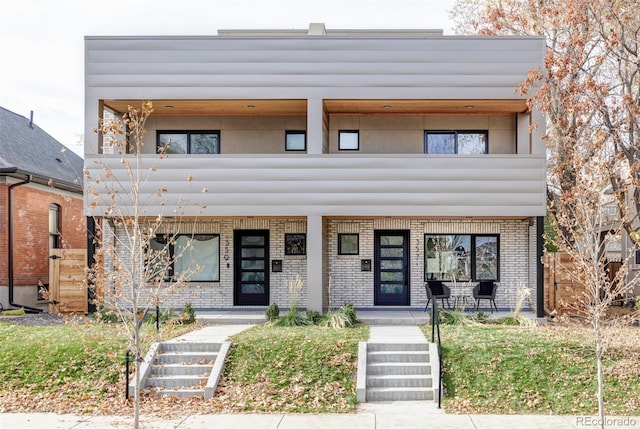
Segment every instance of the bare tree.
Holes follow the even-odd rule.
[[[568,0],[564,2],[550,2],[542,0],[474,0],[470,2],[457,1],[451,13],[458,32],[470,34],[503,35],[543,35],[547,41],[547,52],[543,69],[531,71],[529,77],[520,88],[521,93],[527,94],[535,83],[540,84],[540,90],[531,95],[531,101],[547,115],[547,145],[549,157],[549,184],[560,192],[548,192],[551,212],[555,211],[558,204],[570,204],[580,167],[596,156],[608,156],[605,166],[620,211],[623,227],[633,242],[638,243],[640,239],[640,187],[640,62],[640,11],[635,0]]]
[[[139,108],[132,108],[120,118],[102,121],[96,131],[104,135],[106,151],[116,155],[96,160],[94,167],[85,169],[86,188],[90,213],[98,217],[96,224],[99,249],[96,259],[97,263],[90,269],[89,283],[95,285],[96,304],[117,314],[128,337],[135,364],[134,426],[138,428],[140,409],[140,367],[143,357],[142,342],[145,332],[142,328],[146,315],[158,306],[162,305],[176,289],[183,287],[190,277],[201,268],[190,259],[194,236],[177,235],[183,225],[180,207],[172,210],[170,222],[162,213],[149,213],[149,207],[164,207],[168,200],[168,189],[156,190],[151,197],[146,196],[151,176],[159,173],[157,166],[166,156],[166,148],[156,157],[143,156],[142,148],[146,121],[153,111],[152,103],[146,102]],[[189,261],[178,273],[174,273],[174,264],[180,259]]]
[[[530,73],[519,89],[521,93],[531,97],[529,102],[546,114],[548,166],[548,204],[552,225],[557,232],[556,243],[561,250],[567,252],[575,262],[572,274],[585,286],[585,292],[579,295],[580,310],[592,325],[596,349],[599,414],[604,418],[602,367],[604,344],[603,322],[605,313],[612,301],[632,288],[639,279],[627,276],[633,249],[623,256],[623,267],[612,279],[607,271],[602,232],[611,226],[602,208],[606,190],[610,192],[619,211],[619,218],[613,233],[627,234],[636,245],[640,242],[640,224],[638,217],[640,206],[640,136],[639,132],[640,104],[640,63],[639,59],[640,11],[635,0],[569,0],[562,2],[539,0],[474,0],[470,3],[458,0],[451,14],[460,32],[490,35],[540,35],[546,37],[547,49],[543,67]]]
[[[556,212],[555,221],[558,233],[556,241],[560,249],[570,256],[573,265],[565,271],[584,289],[575,290],[574,303],[566,305],[572,309],[573,314],[583,318],[591,325],[595,346],[598,408],[600,420],[604,428],[604,394],[603,361],[608,339],[606,314],[612,303],[626,295],[640,280],[637,276],[627,280],[627,276],[633,255],[632,251],[622,255],[621,267],[616,271],[609,271],[606,248],[608,241],[602,239],[603,232],[618,236],[624,232],[622,223],[618,222],[612,227],[604,208],[610,198],[607,192],[610,188],[607,168],[600,163],[592,162],[582,168],[577,180],[572,204],[564,205]],[[571,231],[570,236],[566,235],[565,231]]]

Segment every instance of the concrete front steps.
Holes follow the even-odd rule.
[[[230,342],[184,342],[170,341],[155,344],[151,347],[141,367],[141,389],[160,395],[169,395],[179,397],[202,397],[206,399],[212,398],[223,370],[224,361],[230,346]],[[135,382],[130,382],[130,392],[135,392]]]
[[[438,395],[439,375],[439,362],[437,346],[428,342],[419,326],[412,324],[401,325],[390,324],[370,326],[368,342],[359,343],[358,361],[357,400],[362,403],[368,403],[389,404],[404,401],[413,401],[433,404]]]

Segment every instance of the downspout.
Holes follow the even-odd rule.
[[[14,298],[14,288],[13,265],[13,222],[12,199],[12,189],[16,187],[30,183],[33,177],[29,174],[27,180],[9,185],[8,190],[8,202],[7,206],[8,220],[8,281],[9,305],[13,307],[21,307],[30,312],[41,313],[42,309],[15,303],[13,300]]]
[[[90,270],[94,266],[95,262],[96,244],[96,224],[94,216],[87,216],[87,266]],[[88,299],[88,313],[94,313],[97,311],[97,307],[95,303],[95,283],[92,275],[87,278],[89,282]]]

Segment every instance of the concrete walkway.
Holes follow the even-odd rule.
[[[377,343],[427,343],[428,341],[418,326],[412,325],[408,326],[396,325],[375,325],[369,327],[369,337],[367,341]]]
[[[220,325],[214,325],[206,326],[202,328],[172,339],[166,342],[220,342],[227,341],[229,337],[239,333],[254,326],[251,324],[224,324]]]

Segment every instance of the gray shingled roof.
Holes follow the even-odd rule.
[[[76,187],[81,191],[83,182],[83,159],[48,134],[34,123],[30,125],[30,120],[22,116],[0,107],[0,172],[8,172],[12,169],[17,169],[19,173],[30,174],[42,179],[50,180],[68,186]],[[63,152],[63,148],[68,150]]]

